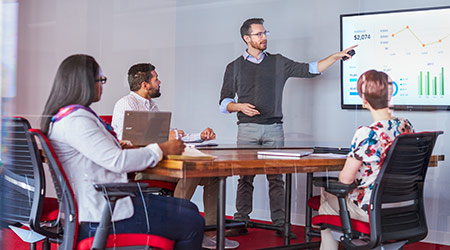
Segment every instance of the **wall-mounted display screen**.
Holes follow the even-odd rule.
[[[341,105],[343,109],[356,109],[361,108],[362,101],[357,92],[356,85],[360,75],[370,69],[374,69],[385,72],[394,80],[394,91],[392,101],[395,109],[418,110],[432,110],[441,109],[450,110],[450,6],[441,8],[405,10],[385,12],[349,14],[341,15],[341,47],[344,49],[353,45],[359,45],[355,48],[356,54],[352,59],[341,63]]]

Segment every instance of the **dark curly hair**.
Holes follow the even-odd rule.
[[[152,77],[151,73],[154,69],[155,71],[155,66],[149,63],[140,63],[138,64],[132,65],[128,71],[128,80],[131,92],[132,91],[136,91],[140,89],[141,87],[142,82],[148,82],[151,78]]]

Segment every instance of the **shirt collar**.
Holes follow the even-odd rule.
[[[267,52],[265,51],[262,52],[259,59],[256,58],[249,54],[247,49],[246,49],[243,54],[242,57],[243,55],[244,60],[247,60],[251,62],[259,64],[259,63],[263,61],[264,58],[267,54]]]

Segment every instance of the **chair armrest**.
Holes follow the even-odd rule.
[[[318,176],[320,177],[314,177],[313,179],[313,183],[315,186],[322,187],[326,187],[328,182],[329,181],[331,180],[338,181],[338,177]]]
[[[337,177],[328,177],[324,176],[326,177],[315,177],[313,180],[313,184],[316,186],[320,187],[324,187],[326,191],[338,197],[345,197],[349,192],[357,187],[356,183],[346,184],[341,183],[338,179]]]
[[[97,191],[102,192],[109,197],[114,197],[118,199],[119,199],[126,196],[135,196],[135,193],[139,191],[146,191],[147,188],[148,190],[148,184],[144,183],[135,183],[131,182],[133,183],[112,183],[94,184],[94,187]]]
[[[313,179],[313,183],[315,186],[324,187],[326,191],[338,197],[339,210],[339,214],[341,221],[343,233],[342,240],[351,243],[352,235],[352,228],[350,216],[346,202],[346,197],[349,192],[357,187],[356,183],[346,184],[340,183],[337,177],[328,177],[316,177]]]
[[[104,207],[103,210],[99,225],[97,228],[92,246],[92,249],[105,249],[111,223],[112,213],[114,210],[116,201],[124,197],[130,196],[134,197],[137,193],[135,192],[144,191],[148,188],[148,184],[144,183],[136,183],[133,182],[129,183],[112,183],[94,184],[94,187],[97,191],[102,192],[107,202]]]

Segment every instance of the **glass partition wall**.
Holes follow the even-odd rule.
[[[49,95],[58,66],[63,59],[73,54],[88,54],[93,56],[101,66],[103,74],[108,77],[101,100],[91,106],[99,115],[112,115],[115,102],[130,92],[127,77],[128,70],[132,64],[147,62],[155,65],[160,83],[161,96],[153,99],[161,111],[172,111],[171,127],[194,133],[209,127],[215,131],[217,144],[235,144],[238,130],[236,113],[226,114],[220,111],[219,102],[227,65],[244,54],[247,47],[240,34],[240,28],[245,19],[256,17],[264,18],[264,28],[271,33],[263,35],[267,38],[266,51],[271,54],[279,54],[298,62],[314,63],[340,50],[340,15],[349,14],[408,9],[443,7],[448,1],[381,1],[345,0],[298,1],[254,0],[248,1],[226,0],[207,1],[203,0],[178,1],[174,0],[138,1],[132,0],[8,1],[4,0],[1,20],[2,46],[2,116],[22,116],[29,120],[32,127],[39,128],[42,111]],[[310,146],[349,147],[355,130],[360,126],[372,124],[371,113],[365,109],[341,109],[341,62],[337,61],[316,78],[288,78],[282,91],[280,100],[276,100],[277,110],[282,110],[285,144],[300,144]],[[450,246],[450,197],[447,180],[450,173],[447,161],[442,161],[437,168],[429,169],[425,189],[426,209],[429,233],[425,241]],[[444,134],[438,139],[434,154],[450,155],[447,129],[450,116],[449,111],[413,111],[395,110],[395,116],[409,118],[416,131],[443,130]],[[252,219],[270,221],[269,190],[265,176],[257,175],[254,182]],[[306,174],[294,174],[292,186],[292,204],[292,224],[304,226]],[[226,215],[233,215],[236,211],[236,194],[239,175],[227,178],[226,195]],[[440,43],[432,46],[442,46],[441,53],[446,54],[449,49],[447,34],[437,37],[427,37],[426,29],[440,29],[439,23],[414,32],[424,32],[423,39],[431,41],[442,39]],[[198,188],[191,200],[203,211],[202,188]],[[366,62],[374,55],[359,53],[356,46],[356,54],[352,60],[362,56]],[[55,195],[50,184],[47,191],[49,196]],[[443,77],[445,81],[450,80],[446,71]],[[326,175],[336,176],[337,172],[327,172]],[[354,40],[355,46],[362,41]]]

